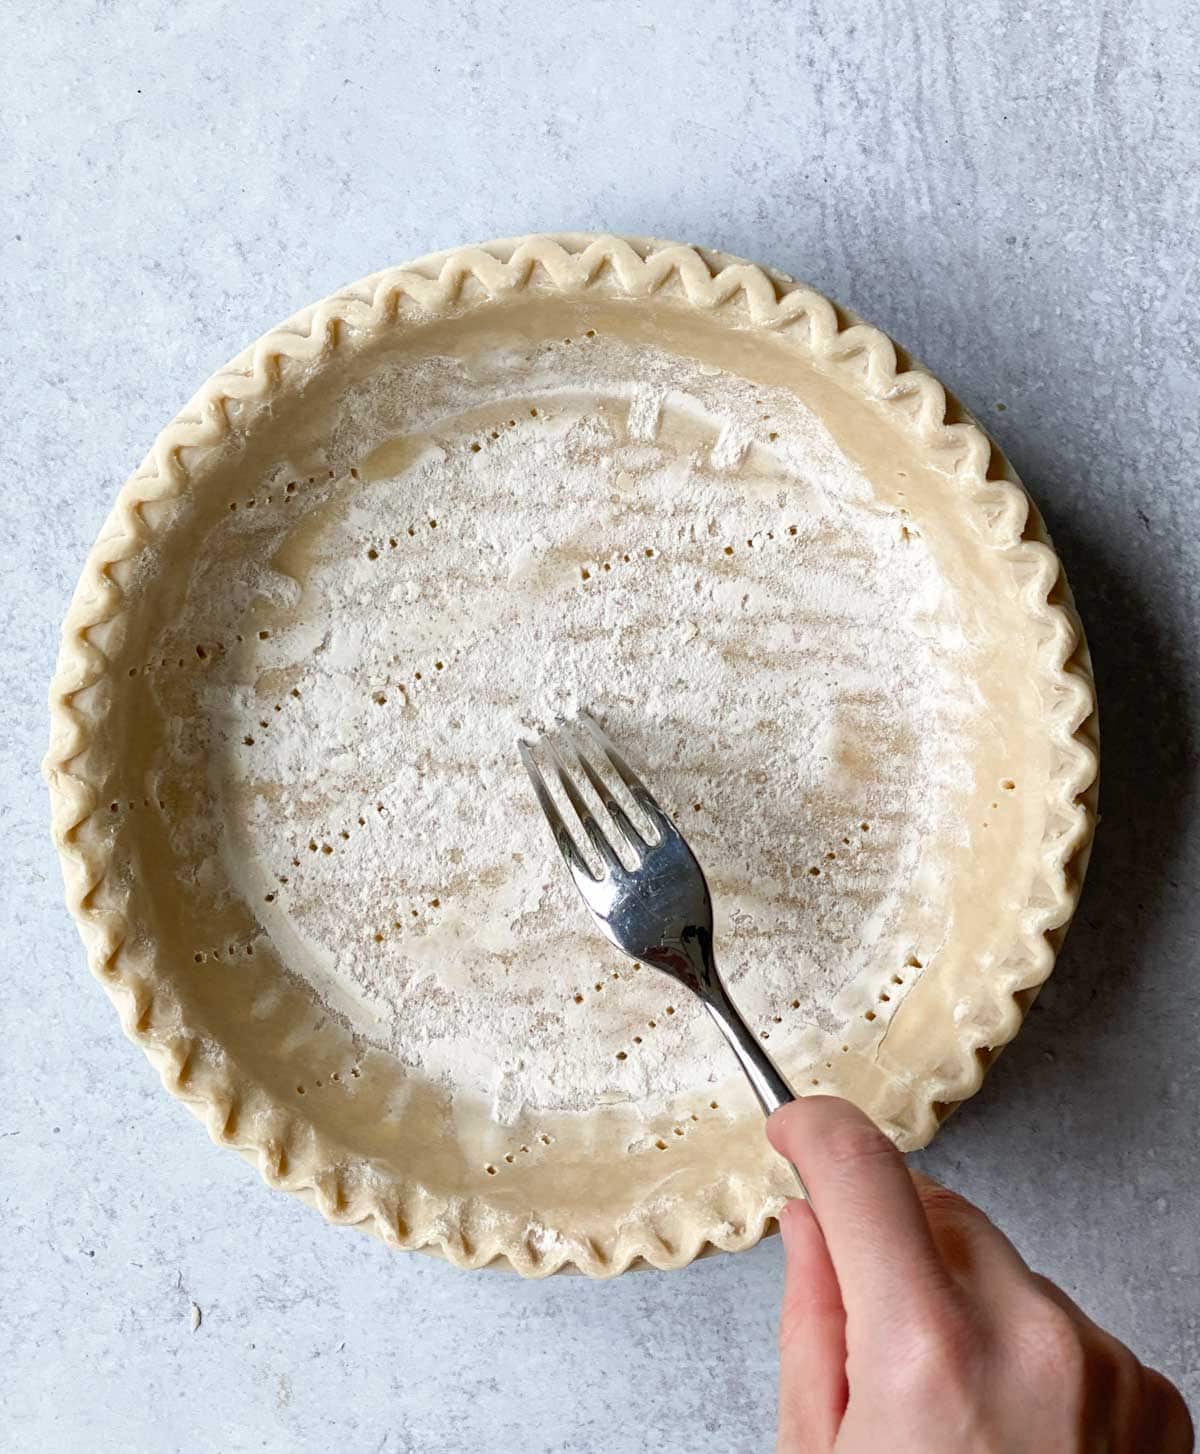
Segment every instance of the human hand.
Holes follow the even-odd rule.
[[[774,1147],[797,1166],[813,1202],[791,1201],[779,1217],[787,1259],[780,1332],[779,1454],[1190,1454],[1194,1447],[1191,1422],[1179,1392],[1160,1374],[1142,1366],[1129,1350],[1086,1317],[1059,1288],[1031,1271],[1006,1237],[972,1203],[907,1169],[900,1154],[864,1114],[846,1101],[824,1096],[803,1098],[777,1111],[767,1124]]]

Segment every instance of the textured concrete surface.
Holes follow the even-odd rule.
[[[161,426],[213,368],[289,311],[377,267],[457,242],[545,227],[605,228],[688,238],[774,263],[841,298],[906,342],[990,422],[1041,503],[1067,562],[1093,644],[1105,711],[1104,820],[1085,903],[1053,984],[979,1098],[953,1120],[923,1164],[984,1204],[1038,1266],[1200,1402],[1200,1186],[1198,1180],[1196,738],[1200,673],[1200,512],[1197,12],[1183,1],[1017,7],[1000,0],[913,3],[507,4],[57,3],[9,4],[0,83],[8,130],[3,167],[3,565],[0,727],[4,982],[0,1006],[0,1409],[11,1446],[43,1450],[518,1451],[764,1451],[772,1441],[779,1247],[599,1287],[574,1279],[535,1285],[396,1256],[268,1191],[163,1092],[91,979],[61,902],[36,766],[45,741],[44,691],[69,590],[115,491]]]

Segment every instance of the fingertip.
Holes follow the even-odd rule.
[[[778,1215],[780,1233],[786,1254],[790,1255],[796,1250],[798,1245],[815,1224],[815,1218],[809,1203],[802,1199],[797,1198],[789,1201],[782,1207]]]
[[[774,1111],[766,1122],[767,1135],[772,1146],[778,1151],[794,1160],[797,1140],[803,1133],[801,1129],[828,1106],[844,1104],[840,1098],[826,1095],[809,1095],[799,1097]]]
[[[790,1132],[795,1108],[800,1103],[793,1101],[774,1111],[765,1122],[767,1138],[774,1149],[785,1154],[785,1144]]]

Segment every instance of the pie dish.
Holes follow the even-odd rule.
[[[641,239],[563,233],[461,248],[380,273],[294,316],[214,374],[164,432],[118,497],[69,607],[51,699],[50,783],[54,835],[91,966],[169,1089],[279,1187],[397,1246],[534,1275],[681,1266],[707,1250],[747,1248],[768,1230],[790,1185],[716,1032],[668,980],[630,966],[591,932],[559,867],[516,759],[513,738],[584,704],[599,714],[678,817],[713,882],[722,964],[737,1003],[796,1086],[850,1096],[905,1150],[924,1145],[953,1106],[972,1094],[1048,975],[1077,898],[1093,827],[1097,756],[1090,661],[1066,583],[1039,518],[1001,452],[944,389],[879,332],[784,276],[711,251]]]

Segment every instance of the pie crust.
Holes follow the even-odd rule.
[[[962,832],[911,830],[914,876],[903,900],[836,899],[838,867],[864,848],[849,832],[791,867],[815,905],[862,903],[867,962],[806,1029],[780,1029],[774,1047],[795,1081],[855,1099],[905,1151],[925,1145],[1011,1037],[1051,968],[1077,899],[1092,835],[1098,759],[1091,663],[1067,585],[1040,519],[1004,456],[942,386],[877,331],[791,279],[719,253],[643,239],[563,233],[460,248],[377,274],[294,316],[215,373],[167,428],[121,493],[89,557],[66,620],[51,696],[51,743],[45,767],[69,907],[125,1030],[214,1137],[252,1159],[270,1185],[299,1194],[335,1223],[362,1225],[395,1247],[437,1252],[463,1268],[507,1263],[526,1276],[573,1269],[604,1278],[636,1265],[680,1267],[708,1250],[747,1248],[768,1230],[790,1184],[732,1067],[703,1059],[680,1032],[631,1092],[577,1105],[558,1098],[564,1042],[602,1085],[612,1056],[597,1019],[531,1036],[527,1082],[550,1051],[543,1103],[502,1105],[504,1086],[522,1085],[521,1017],[493,1028],[512,1040],[499,1100],[445,1084],[489,1036],[475,1025],[422,1044],[442,1080],[402,1062],[406,1001],[371,1000],[375,984],[322,986],[320,967],[294,973],[306,911],[290,877],[262,846],[279,827],[249,811],[272,797],[243,767],[255,730],[211,752],[193,735],[221,681],[220,732],[249,710],[282,742],[291,668],[274,660],[268,606],[294,627],[299,606],[237,595],[244,561],[320,530],[350,538],[384,479],[414,477],[401,415],[381,445],[377,415],[401,412],[414,379],[436,389],[447,357],[468,399],[425,473],[433,478],[474,429],[483,479],[496,479],[553,436],[576,462],[617,458],[608,415],[626,453],[610,523],[629,509],[653,520],[650,478],[679,482],[676,457],[713,470],[709,531],[681,524],[664,555],[712,551],[703,597],[736,614],[736,582],[790,545],[785,488],[809,489],[780,463],[797,420],[815,419],[808,454],[866,484],[849,517],[897,553],[843,569],[821,629],[844,654],[837,618],[892,613],[877,592],[910,571],[900,601],[934,577],[958,615],[913,609],[905,623],[945,667],[937,740],[915,744],[907,723],[896,761],[959,763],[945,811]],[[593,546],[548,544],[549,593],[573,602],[607,570]],[[664,386],[598,405],[578,383],[632,359],[675,369]],[[295,851],[298,878],[325,862],[347,876],[324,897],[353,920],[353,862],[332,829]],[[838,744],[810,753],[849,805],[883,767]],[[410,674],[404,685],[367,685],[381,723],[421,715]],[[716,529],[723,490],[765,514],[737,540]],[[799,837],[824,800],[764,788],[776,814],[792,812]],[[542,444],[520,432],[512,377],[575,381],[521,397]],[[521,853],[518,879],[559,875],[545,835]],[[251,823],[257,838],[231,858],[221,807]],[[706,629],[661,608],[681,659]],[[801,569],[775,565],[758,590],[805,589]],[[370,937],[424,933],[425,903]],[[647,992],[628,979],[608,988],[607,1014]],[[308,731],[296,729],[288,751],[325,771]],[[654,732],[632,748],[661,788]],[[192,643],[210,606],[230,629]],[[502,611],[525,570],[524,555],[498,587]],[[773,742],[774,722],[746,720],[748,742]],[[883,656],[858,665],[885,676],[890,639],[868,635]],[[843,506],[823,484],[808,496],[837,519]],[[742,400],[739,428],[722,419],[721,393]],[[796,651],[797,701],[817,668]],[[568,964],[555,992],[584,1003]],[[369,753],[377,734],[358,732],[345,754]],[[737,918],[721,943],[727,964],[738,954]],[[805,561],[835,557],[815,530]],[[364,807],[339,838],[373,831]],[[725,837],[754,806],[735,798]],[[628,699],[613,731],[638,730]],[[353,611],[373,611],[375,598],[357,586]],[[761,1003],[764,1038],[784,1020]],[[477,593],[462,610],[475,619],[490,596]],[[381,534],[369,559],[400,549]]]

